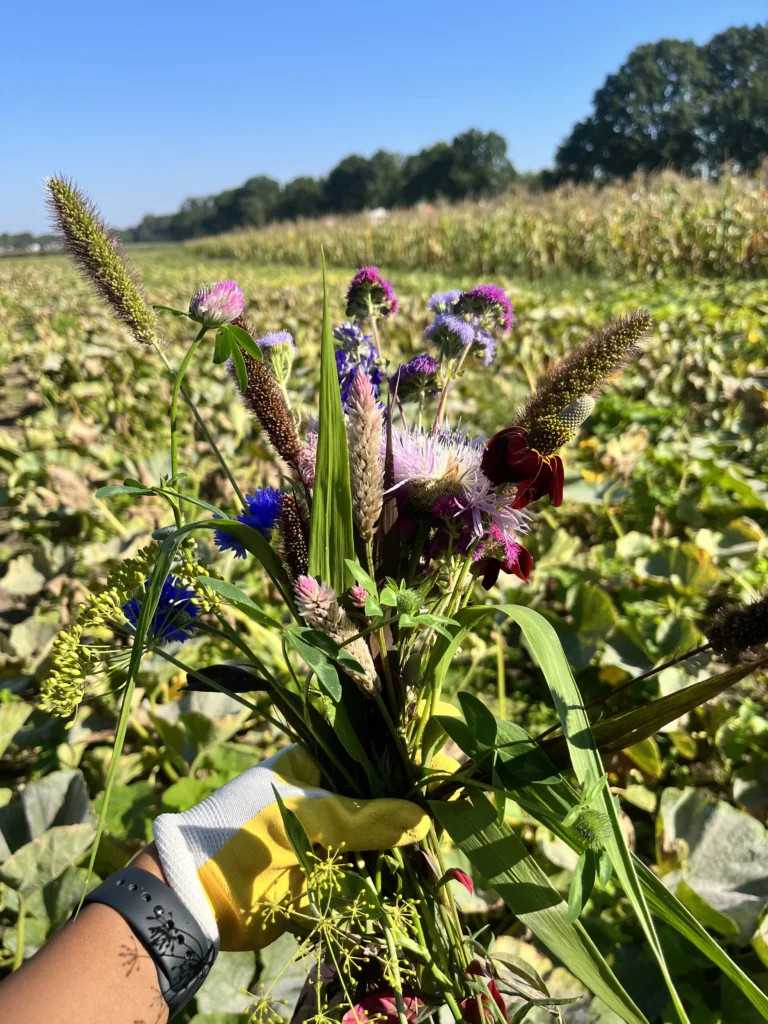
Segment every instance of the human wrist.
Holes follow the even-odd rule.
[[[169,884],[159,857],[155,843],[152,842],[138,853],[131,862],[131,866],[142,869],[152,874],[165,884]]]

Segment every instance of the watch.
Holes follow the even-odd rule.
[[[120,913],[149,954],[157,969],[160,990],[168,1006],[170,1020],[195,995],[209,973],[217,954],[216,946],[203,932],[195,919],[171,888],[151,873],[139,868],[128,866],[109,877],[85,897],[84,904],[103,903]]]

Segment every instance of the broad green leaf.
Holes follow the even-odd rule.
[[[248,383],[247,369],[241,349],[238,344],[232,344],[231,349],[232,358],[239,387],[242,392],[247,391]]]
[[[346,565],[349,571],[357,583],[364,587],[368,591],[369,595],[376,595],[378,591],[377,585],[373,579],[362,567],[358,562],[352,559],[346,559]]]
[[[217,331],[214,344],[213,363],[218,365],[226,362],[230,356],[232,351],[232,341],[230,333],[226,328],[222,327]]]
[[[249,333],[244,329],[234,324],[229,324],[230,337],[252,358],[257,361],[263,361],[263,354],[261,348]]]
[[[733,982],[768,1021],[768,997],[707,932],[691,913],[650,869],[633,853],[633,863],[652,911],[666,923],[694,945]],[[569,810],[578,806],[578,797],[566,781],[561,778],[556,786],[518,785],[512,788],[512,794],[522,807],[547,826],[562,840],[581,853],[582,849],[572,832],[563,826],[563,819]],[[601,883],[612,874],[613,867],[606,853],[601,858]],[[605,858],[608,864],[603,866]]]
[[[0,880],[26,897],[53,881],[66,869],[78,861],[94,840],[95,833],[92,824],[76,824],[52,827],[42,835],[21,847],[5,861],[0,870]]]
[[[153,493],[153,489],[141,486],[124,485],[109,485],[99,488],[95,493],[95,498],[102,499],[118,494],[134,494],[147,495]]]
[[[26,786],[20,796],[31,838],[38,838],[50,827],[85,823],[95,827],[95,818],[83,776],[80,771],[70,769],[56,771]]]
[[[660,730],[663,726],[700,706],[740,680],[768,664],[768,655],[754,661],[743,664],[649,702],[631,710],[603,719],[592,726],[592,732],[596,743],[601,750],[614,751],[622,750],[640,742]],[[566,742],[561,736],[544,739],[542,746],[557,765],[561,763],[567,748]]]
[[[310,531],[309,570],[311,575],[330,584],[340,596],[347,588],[350,574],[346,562],[354,559],[353,519],[346,428],[341,401],[329,312],[325,259],[323,255],[323,314],[321,344],[321,369],[317,458]]]
[[[26,721],[33,710],[32,706],[22,702],[15,702],[0,706],[0,757],[4,754],[16,734]]]
[[[341,683],[336,669],[326,653],[317,647],[309,643],[294,629],[289,629],[284,632],[285,639],[312,669],[322,687],[334,701],[338,702],[342,694]]]
[[[198,1009],[204,1013],[229,1013],[237,1015],[245,1011],[252,1001],[249,990],[256,974],[256,957],[254,951],[241,951],[239,952],[220,952],[217,957],[206,980],[195,996]]]
[[[462,691],[458,695],[460,705],[466,722],[469,729],[478,743],[484,746],[495,747],[497,743],[497,723],[495,717],[482,701],[472,694]]]
[[[281,816],[288,840],[308,880],[313,871],[313,865],[311,857],[312,851],[312,844],[300,820],[293,810],[289,809],[285,804],[276,787],[273,785],[273,791]]]
[[[575,921],[581,914],[594,886],[596,872],[595,855],[592,851],[585,851],[580,857],[572,878],[569,891],[568,906],[568,921]]]
[[[572,764],[581,785],[587,787],[603,776],[603,766],[599,756],[583,701],[553,626],[534,610],[521,606],[507,605],[496,609],[519,624],[549,686],[568,745]],[[636,875],[632,858],[620,827],[616,804],[605,786],[593,806],[606,814],[611,824],[611,834],[604,845],[611,858],[614,869],[633,907],[663,975],[675,1007],[682,1024],[690,1023],[670,975],[644,894]],[[470,608],[464,613],[469,618],[480,613],[487,614],[487,610]]]
[[[498,822],[494,807],[482,794],[472,793],[471,801],[431,802],[430,806],[438,821],[488,884],[498,892],[512,911],[593,993],[601,998],[628,1024],[647,1024],[646,1019],[627,994],[579,922],[568,922],[566,905],[522,842],[507,824]]]
[[[265,614],[240,588],[226,580],[222,580],[211,577],[204,576],[199,579],[215,592],[256,622],[269,628],[282,629],[281,623]]]

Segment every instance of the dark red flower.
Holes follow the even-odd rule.
[[[388,1024],[395,1024],[399,1021],[395,993],[391,990],[385,990],[369,994],[364,997],[352,1008],[345,1013],[342,1019],[342,1024],[368,1024],[373,1020]],[[406,1018],[410,1024],[414,1021],[418,1011],[425,1003],[410,991],[403,989],[403,1001],[406,1013]]]
[[[554,506],[562,505],[564,474],[562,459],[556,454],[542,454],[528,443],[528,431],[524,427],[512,426],[498,432],[490,438],[486,445],[481,465],[484,473],[493,484],[514,483],[519,485],[513,508],[523,508],[547,493]]]
[[[473,880],[464,872],[457,868],[450,868],[445,873],[441,879],[439,885],[451,880],[456,881],[463,885],[469,894],[473,896]]]
[[[479,999],[483,1006],[483,1021],[478,1005],[478,998],[474,995],[463,1001],[461,1005],[464,1018],[471,1024],[484,1024],[489,1019],[493,1019],[493,1015],[490,1009],[488,995],[482,994]],[[493,978],[488,976],[487,972],[477,960],[473,960],[467,968],[467,975],[472,976],[484,976],[490,995],[506,1020],[507,1010],[504,1000],[500,994]]]

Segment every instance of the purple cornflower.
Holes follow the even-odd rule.
[[[194,628],[194,620],[200,615],[200,608],[194,603],[195,593],[176,577],[169,575],[163,583],[159,600],[151,621],[147,635],[148,641],[160,644],[185,641],[192,635]],[[144,594],[139,599],[131,599],[121,607],[131,631],[135,633],[149,581],[144,582]]]
[[[383,278],[378,268],[371,266],[359,268],[351,280],[346,294],[346,315],[351,318],[363,321],[379,316],[387,318],[396,313],[399,307],[399,301],[394,294],[391,283]]]
[[[421,354],[412,358],[408,363],[401,365],[390,378],[389,383],[391,391],[397,391],[398,398],[403,401],[407,401],[422,396],[433,396],[438,393],[437,372],[439,367],[437,362],[431,355]]]
[[[219,282],[202,284],[196,290],[190,302],[189,309],[190,318],[209,328],[223,325],[231,322],[244,312],[244,299],[242,289],[235,280],[225,280]]]
[[[514,316],[513,305],[502,288],[492,284],[486,284],[477,286],[467,291],[462,292],[455,304],[455,312],[462,314],[468,314],[478,318],[482,327],[486,329],[500,329],[505,332],[511,331],[514,323]]]
[[[272,487],[263,488],[259,487],[254,493],[245,496],[247,510],[237,517],[237,521],[257,530],[266,537],[274,527],[281,511],[284,497],[284,493]],[[232,550],[236,558],[246,558],[246,549],[238,540],[228,535],[225,531],[217,529],[214,533],[214,540],[218,548],[222,551]],[[220,515],[213,518],[222,518]]]

